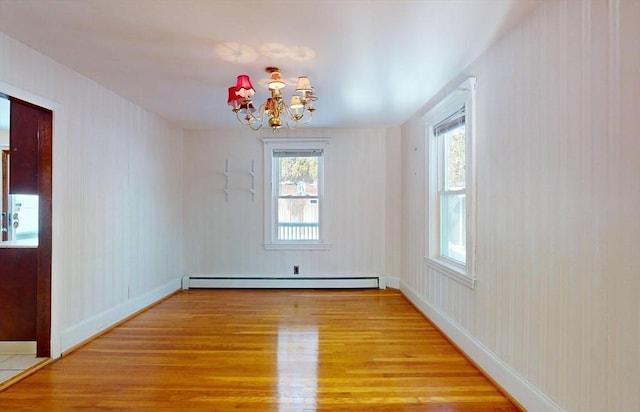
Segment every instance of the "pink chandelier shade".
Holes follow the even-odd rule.
[[[248,75],[239,75],[237,78],[236,93],[243,98],[247,98],[255,95],[255,90]]]
[[[237,86],[231,86],[228,90],[228,99],[227,104],[235,109],[243,109],[248,110],[252,112],[256,110],[251,102],[246,103],[244,98],[238,95],[237,90]]]
[[[239,106],[243,103],[243,98],[237,94],[237,86],[230,86],[228,90],[228,97],[227,104],[230,106]]]

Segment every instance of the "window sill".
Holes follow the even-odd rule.
[[[16,240],[4,241],[0,241],[0,248],[38,248],[38,239],[36,236],[35,238]]]
[[[282,243],[265,243],[264,246],[265,250],[329,250],[333,247],[331,243],[324,243],[320,242],[308,243],[301,242],[291,243]]]
[[[442,259],[438,259],[426,257],[425,260],[428,266],[433,269],[443,274],[472,289],[475,287],[476,278],[467,274],[466,269],[465,269],[454,264],[448,262]]]

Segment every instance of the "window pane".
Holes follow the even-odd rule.
[[[465,194],[441,194],[441,255],[464,264],[466,261],[466,216]]]
[[[318,192],[317,188],[318,182],[318,157],[277,157],[279,174],[279,196],[317,196]]]
[[[317,198],[307,199],[285,198],[278,198],[278,221],[277,240],[319,240],[319,201]]]
[[[444,137],[445,149],[445,156],[446,172],[445,186],[444,190],[456,190],[465,188],[465,127],[463,123],[462,125],[447,132]]]
[[[8,240],[38,239],[39,223],[39,195],[26,195],[14,194],[9,196],[9,200],[8,211],[10,219],[10,224],[8,230]]]

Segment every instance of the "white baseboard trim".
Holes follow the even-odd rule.
[[[511,396],[527,410],[539,412],[564,412],[561,407],[522,375],[488,349],[478,340],[462,328],[445,314],[422,298],[403,282],[400,282],[400,289],[405,296],[468,356],[487,374]]]
[[[319,276],[305,275],[283,276],[248,275],[222,275],[200,274],[193,274],[182,278],[182,289],[210,288],[293,288],[372,288],[384,289],[386,284],[384,277],[378,276]]]
[[[111,308],[80,323],[64,330],[60,335],[60,345],[62,353],[100,333],[131,315],[160,300],[170,295],[180,289],[180,279],[176,279],[164,285],[145,294],[130,300]]]

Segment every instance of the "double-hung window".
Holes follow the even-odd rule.
[[[427,263],[438,270],[472,287],[475,281],[474,264],[474,201],[473,197],[474,181],[474,147],[473,143],[474,127],[474,99],[475,79],[468,79],[426,115],[425,124],[428,143],[427,197],[428,215],[426,232],[427,236]]]
[[[265,249],[324,249],[329,246],[325,241],[326,225],[324,219],[324,162],[328,145],[328,139],[265,139],[265,177],[270,178],[265,184]]]

